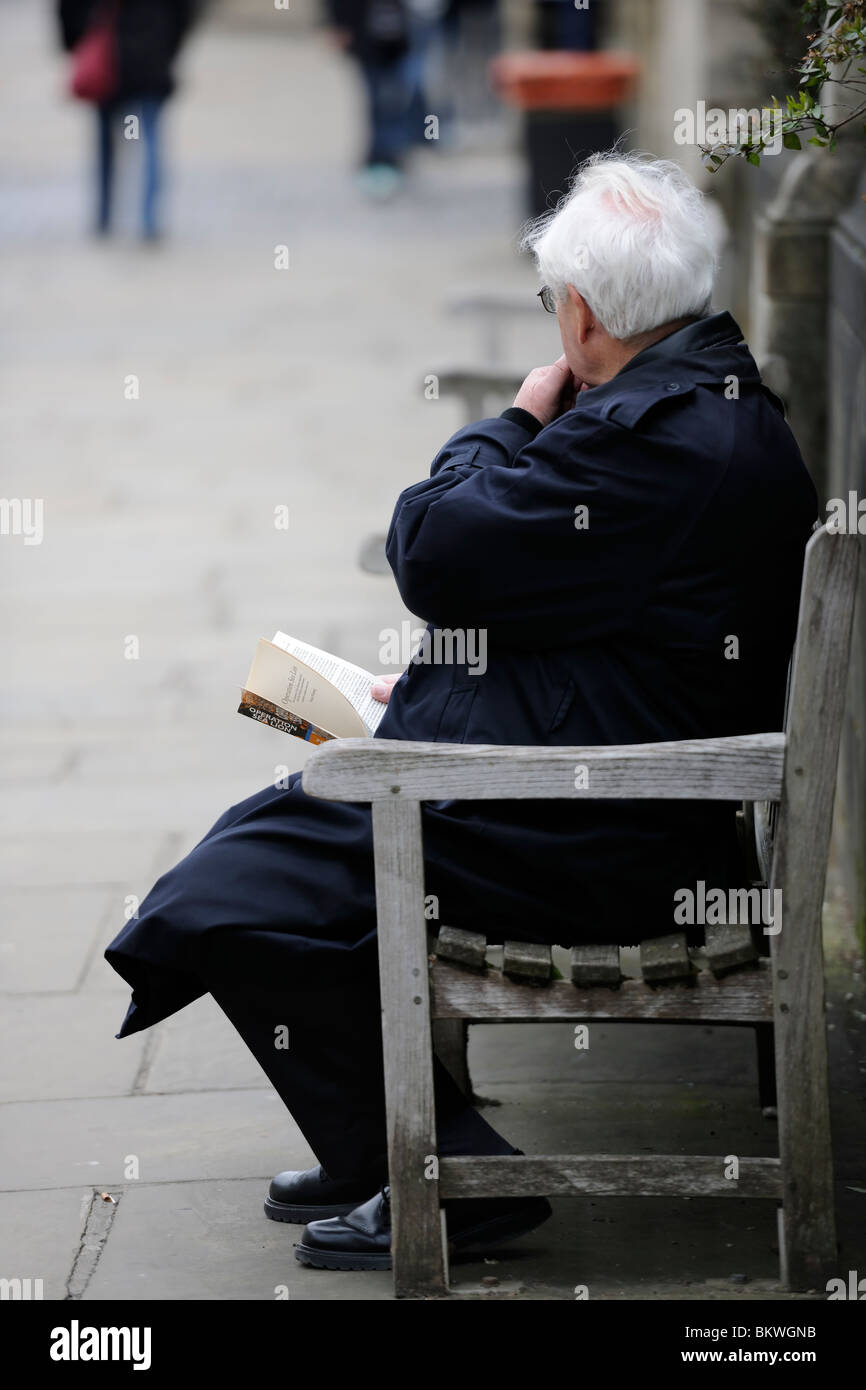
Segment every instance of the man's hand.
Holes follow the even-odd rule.
[[[573,407],[578,391],[584,387],[573,375],[563,354],[554,364],[535,368],[528,374],[512,405],[528,411],[545,426]]]
[[[393,688],[404,672],[394,675],[384,675],[378,676],[371,687],[371,694],[374,699],[383,703],[388,703]]]

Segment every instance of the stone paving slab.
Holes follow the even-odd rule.
[[[83,885],[66,886],[34,890],[26,888],[0,889],[0,993],[55,992],[71,991],[78,987],[89,966],[90,958],[111,914],[122,900],[114,890]]]
[[[43,1280],[42,1295],[45,1300],[63,1300],[66,1296],[67,1282],[74,1263],[93,1189],[82,1186],[34,1192],[0,1192],[0,1277]]]
[[[3,1108],[4,1137],[0,1188],[26,1190],[93,1183],[105,1189],[124,1185],[124,1164],[129,1154],[138,1157],[141,1182],[197,1181],[214,1178],[254,1177],[266,1184],[275,1171],[289,1166],[310,1167],[314,1158],[278,1098],[268,1089],[169,1095],[100,1097],[37,1103],[11,1103]],[[135,1038],[120,1042],[110,1039],[106,1046],[136,1048]]]
[[[146,1039],[141,1034],[120,1042],[115,1037],[127,1005],[115,995],[55,994],[6,995],[0,1010],[0,1054],[6,1059],[0,1084],[0,1096],[4,1102],[28,1101],[37,1102],[73,1097],[126,1096],[132,1089],[141,1061]],[[21,1113],[22,1131],[33,1116]],[[16,1134],[9,1142],[15,1148],[24,1136]]]
[[[151,871],[167,838],[166,831],[140,834],[126,830],[100,830],[98,835],[89,830],[71,829],[53,836],[47,846],[37,822],[30,831],[6,831],[3,836],[3,853],[0,857],[0,887],[84,886],[107,883],[152,881]]]
[[[144,1094],[220,1090],[232,1091],[241,1088],[261,1088],[264,1082],[261,1069],[229,1021],[210,997],[204,997],[159,1026],[159,1037],[142,1089]]]
[[[239,1179],[129,1186],[121,1196],[111,1235],[83,1300],[117,1299],[271,1301],[288,1296],[288,1302],[324,1299],[390,1300],[393,1296],[392,1278],[388,1273],[356,1274],[304,1269],[294,1258],[293,1246],[302,1228],[266,1220],[262,1209],[263,1189],[261,1181]]]

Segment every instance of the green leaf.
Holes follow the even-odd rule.
[[[746,160],[751,164],[758,167],[760,166],[760,155],[755,151],[749,151],[746,155]]]
[[[798,135],[793,132],[789,132],[783,135],[783,145],[785,149],[801,150],[802,146]]]

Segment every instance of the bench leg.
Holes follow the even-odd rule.
[[[780,1158],[782,1174],[784,1233],[779,1247],[784,1261],[783,1277],[792,1289],[824,1291],[837,1262],[823,969],[822,914],[854,601],[859,564],[858,545],[853,537],[824,530],[817,532],[806,551],[797,638],[790,676],[784,771],[771,873],[776,931],[771,936]],[[775,914],[777,889],[782,915]]]
[[[392,1254],[396,1297],[423,1298],[445,1295],[447,1289],[440,1213],[426,922],[424,916],[424,879],[420,803],[397,800],[372,804],[388,1147],[392,1221]]]
[[[798,933],[789,919],[797,914],[796,906],[788,912],[780,937],[774,940],[775,1039],[779,1146],[783,1187],[783,1204],[780,1225],[780,1255],[783,1283],[794,1290],[824,1290],[827,1278],[834,1273],[837,1258],[835,1224],[833,1169],[828,1086],[828,1065],[824,1010],[823,956],[819,922],[812,931]],[[792,938],[799,937],[803,949],[794,956],[785,938],[790,924]]]

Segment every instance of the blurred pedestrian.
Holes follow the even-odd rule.
[[[368,117],[368,139],[359,176],[361,187],[372,197],[390,197],[403,184],[405,160],[412,145],[424,141],[427,111],[426,92],[426,67],[431,46],[437,40],[448,9],[447,0],[325,0],[335,42],[357,62],[365,89]]]
[[[95,106],[97,119],[97,203],[95,230],[99,235],[110,231],[115,173],[115,140],[118,126],[122,125],[125,138],[143,141],[143,179],[141,199],[141,233],[147,241],[159,237],[158,201],[162,180],[160,119],[164,102],[175,91],[173,64],[193,17],[194,0],[59,0],[58,11],[63,46],[71,55],[70,92]]]
[[[536,0],[536,10],[535,27],[538,46],[543,49],[582,51],[592,51],[597,47],[598,25],[597,8],[586,3],[580,7],[571,0]]]

